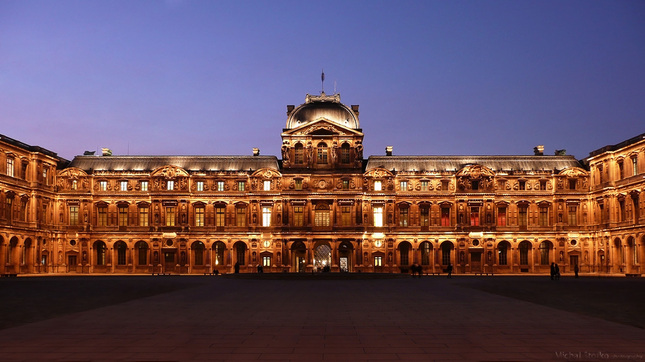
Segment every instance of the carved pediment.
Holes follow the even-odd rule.
[[[318,135],[330,135],[351,136],[353,135],[362,136],[362,133],[337,123],[331,121],[324,118],[319,119],[295,128],[284,133],[283,136],[293,135],[297,136]]]
[[[456,177],[462,177],[466,176],[472,179],[480,179],[484,177],[494,177],[495,173],[490,169],[481,165],[476,164],[470,165],[464,167],[456,173]]]
[[[383,168],[376,168],[371,170],[364,173],[364,177],[379,178],[387,178],[395,176],[389,171]]]
[[[266,169],[265,167],[264,169],[260,169],[256,171],[252,174],[252,177],[257,177],[265,179],[269,179],[277,177],[282,177],[281,173],[271,169]]]
[[[78,168],[72,167],[61,170],[58,174],[58,177],[62,177],[75,178],[87,176],[87,173],[83,170]]]
[[[154,177],[162,177],[168,179],[178,177],[185,177],[189,176],[188,172],[182,168],[177,166],[167,165],[154,170],[151,175]]]
[[[588,176],[588,172],[580,168],[576,167],[570,167],[572,168],[567,168],[563,170],[558,174],[559,176],[570,177],[575,177]]]

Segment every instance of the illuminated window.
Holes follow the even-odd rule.
[[[479,207],[473,206],[472,208],[471,206],[470,225],[473,226],[478,226],[480,225],[479,212]]]
[[[350,161],[350,147],[348,143],[344,143],[341,147],[341,153],[340,157],[341,163],[346,164],[348,164]]]
[[[149,208],[147,205],[143,205],[138,208],[138,212],[139,226],[149,226]]]
[[[69,206],[69,225],[78,225],[79,221],[79,207],[77,206]]]
[[[497,225],[500,226],[505,226],[507,225],[506,216],[507,218],[506,211],[507,213],[507,208],[504,206],[500,206],[498,207],[497,218]]]
[[[198,191],[199,192],[204,191],[204,182],[202,181],[197,181],[196,187],[196,191]]]
[[[167,206],[165,209],[165,216],[166,226],[175,226],[176,218],[176,211],[174,206]]]
[[[382,257],[380,256],[375,256],[374,259],[374,265],[375,267],[379,267],[383,266],[382,259]]]
[[[375,227],[383,227],[383,207],[379,206],[373,208],[373,212],[374,224]]]
[[[374,191],[381,191],[382,189],[382,182],[380,181],[374,181]]]
[[[342,180],[342,189],[345,190],[349,190],[350,186],[350,181],[348,180]]]
[[[270,267],[271,265],[271,256],[262,256],[262,266],[266,267]]]
[[[420,226],[424,226],[425,227],[429,226],[429,214],[430,209],[429,206],[422,206],[420,209]]]
[[[128,224],[128,207],[126,206],[119,206],[118,209],[118,226],[127,226]]]
[[[141,191],[148,191],[148,181],[141,181],[140,186],[141,184]]]
[[[128,189],[128,181],[121,181],[120,184],[120,191],[127,191]]]
[[[294,152],[294,163],[299,165],[304,163],[304,148],[302,144],[299,143],[295,145]]]
[[[71,189],[73,190],[77,190],[78,186],[78,184],[77,180],[72,180]]]
[[[245,191],[245,181],[238,181],[237,184],[238,191]]]
[[[318,144],[317,149],[317,163],[320,164],[327,164],[328,162],[328,149],[326,144],[322,142]]]
[[[272,213],[271,207],[262,207],[262,226],[265,227],[270,227],[271,225],[271,211]]]
[[[632,176],[636,176],[638,173],[638,164],[637,157],[635,156],[633,157],[632,158]]]
[[[239,226],[246,226],[246,207],[242,206],[237,206],[236,209],[236,225]]]
[[[215,208],[215,226],[220,227],[224,227],[225,225],[225,206],[221,205],[217,205]]]
[[[266,179],[263,183],[263,190],[266,191],[270,191],[271,189],[271,181],[267,180]]]
[[[400,184],[400,190],[403,191],[407,191],[408,189],[408,182],[406,181],[401,181]]]
[[[204,226],[205,222],[205,207],[201,205],[199,206],[195,206],[195,226],[200,227]]]
[[[43,183],[44,181],[45,185],[48,185],[49,183],[48,173],[49,169],[48,167],[44,167],[43,170]]]
[[[449,226],[451,225],[450,206],[448,205],[442,205],[441,208],[441,226]]]
[[[225,185],[224,181],[217,181],[217,191],[222,192],[220,191],[225,191]]]
[[[7,167],[6,172],[7,176],[13,177],[14,175],[14,158],[10,157],[8,157],[7,160]]]
[[[421,191],[428,191],[428,185],[429,185],[428,181],[424,181],[426,180],[422,181],[421,182]]]
[[[409,223],[409,209],[406,204],[406,206],[400,207],[399,212],[399,225],[402,227],[407,227]]]
[[[102,191],[107,191],[107,185],[108,185],[107,181],[100,181],[99,184],[99,190]]]
[[[295,190],[302,190],[303,186],[303,184],[302,179],[296,179],[294,180],[295,182]]]
[[[170,191],[174,190],[174,182],[173,180],[169,180],[168,182],[167,180],[167,190]]]
[[[315,226],[323,227],[330,226],[330,211],[328,207],[326,206],[319,206],[315,211],[314,220]]]
[[[293,209],[293,214],[294,212],[293,219],[293,226],[296,227],[300,227],[304,225],[304,215],[303,206],[294,206]]]
[[[345,205],[346,206],[341,206],[341,225],[344,226],[351,226],[351,206],[347,206]]]

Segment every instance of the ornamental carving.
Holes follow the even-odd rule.
[[[377,168],[378,169],[373,169],[369,171],[364,174],[365,177],[380,178],[393,177],[392,173],[385,169]]]
[[[570,167],[572,168],[567,168],[561,171],[558,175],[560,176],[571,177],[575,177],[588,176],[588,172],[580,168],[574,167]]]
[[[87,176],[87,173],[83,170],[78,168],[72,167],[59,171],[58,176],[60,177],[77,178]]]
[[[189,176],[187,172],[183,168],[169,165],[170,166],[164,166],[157,169],[153,171],[151,175],[155,177],[161,177],[167,179],[178,177],[180,176],[187,177]]]

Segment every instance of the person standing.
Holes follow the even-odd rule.
[[[451,276],[453,268],[452,264],[449,264],[447,268],[447,277],[450,278],[451,278]]]
[[[574,270],[575,278],[578,278],[579,270],[578,264],[576,264],[578,263],[574,264]]]
[[[550,266],[550,276],[551,280],[555,280],[556,269],[555,268],[555,264],[553,261]]]
[[[559,280],[560,278],[560,272],[558,264],[556,262],[555,267],[555,280]]]

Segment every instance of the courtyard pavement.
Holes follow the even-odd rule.
[[[623,300],[628,307],[622,314],[638,314],[643,311],[645,278],[566,278],[556,283],[545,277],[452,277],[345,279],[298,278],[278,279],[226,276],[134,276],[106,277],[73,277],[1,278],[0,283],[0,361],[222,361],[253,360],[304,361],[524,361],[564,360],[583,361],[645,360],[645,332],[642,315],[634,315],[634,322],[617,323],[611,310],[619,307],[610,300]],[[589,290],[597,294],[606,306],[586,302]],[[532,301],[531,291],[545,299]]]

